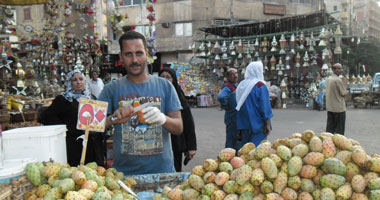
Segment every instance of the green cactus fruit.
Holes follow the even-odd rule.
[[[87,163],[85,166],[90,168],[94,170],[96,170],[98,166],[96,162],[89,162],[91,163]]]
[[[301,180],[301,189],[304,191],[311,193],[315,190],[315,186],[313,181],[311,179],[303,178]]]
[[[329,173],[336,174],[344,176],[346,173],[347,169],[345,164],[340,160],[336,158],[326,158],[324,162],[324,166],[325,166]]]
[[[372,157],[368,162],[368,166],[369,170],[370,170],[374,172],[380,172],[380,157]]]
[[[80,189],[78,192],[83,196],[87,198],[85,199],[91,199],[94,195],[95,193],[92,191],[88,189]]]
[[[283,160],[276,154],[273,153],[269,155],[269,158],[273,161],[274,161],[275,164],[277,168],[280,168],[283,163]]]
[[[302,168],[302,161],[301,157],[297,156],[293,156],[288,162],[287,167],[287,169],[289,176],[294,176],[299,174]]]
[[[238,200],[239,198],[240,197],[236,194],[229,194],[223,199],[226,200]]]
[[[225,172],[229,174],[231,174],[231,172],[232,172],[234,168],[232,166],[229,162],[221,162],[218,167],[220,172]]]
[[[335,200],[335,193],[333,189],[326,187],[324,188],[322,188],[321,191],[320,200]]]
[[[59,186],[58,186],[63,193],[67,193],[67,192],[75,189],[75,182],[70,178],[65,178],[67,179],[63,179],[59,184]]]
[[[361,148],[357,148],[352,151],[351,158],[353,162],[361,167],[365,167],[366,164],[368,160],[367,158],[367,154],[365,150]]]
[[[260,191],[264,194],[268,194],[272,192],[273,190],[273,185],[270,181],[266,180],[260,185]]]
[[[254,152],[254,158],[258,160],[260,160],[264,158],[265,157],[269,156],[269,155],[271,152],[271,144],[268,140],[267,142],[264,142],[260,144],[253,150]]]
[[[213,192],[218,190],[219,188],[216,184],[212,183],[209,183],[205,185],[203,191],[202,189],[202,194],[204,194],[208,196],[212,196],[211,195]]]
[[[371,190],[369,193],[369,199],[372,200],[380,200],[380,190]]]
[[[347,170],[346,173],[345,177],[348,182],[352,180],[352,179],[355,175],[360,174],[360,167],[354,163],[350,162],[349,161],[346,165]]]
[[[368,188],[372,190],[375,190],[380,189],[380,178],[373,178],[375,179],[371,179],[368,183]]]
[[[184,190],[182,194],[182,196],[183,200],[192,200],[197,198],[200,194],[198,191],[192,188],[187,188],[189,189]]]
[[[262,161],[261,165],[264,172],[266,176],[270,179],[275,179],[277,177],[278,171],[278,170],[275,164],[270,158],[266,157],[262,159]]]
[[[236,150],[231,148],[226,148],[224,149],[223,149],[219,152],[218,157],[222,162],[224,161],[228,161],[232,159],[234,156],[235,158]]]
[[[214,200],[224,200],[225,196],[226,198],[226,193],[222,190],[216,190],[218,191],[214,191],[211,196],[211,199]]]
[[[313,200],[313,197],[309,192],[303,191],[298,195],[298,199],[303,200]]]
[[[309,147],[305,144],[300,144],[296,145],[296,146],[292,148],[292,152],[293,156],[298,156],[302,158],[309,152]]]
[[[261,167],[261,161],[260,160],[252,159],[248,161],[247,164],[248,165],[253,169],[256,169]]]
[[[292,151],[287,147],[283,145],[281,145],[277,147],[276,152],[278,156],[282,159],[286,161],[289,160],[292,156]]]
[[[211,197],[206,195],[202,195],[198,196],[197,200],[211,200]],[[179,197],[178,199],[180,199]],[[181,198],[182,198],[182,197],[181,196]]]
[[[287,146],[292,149],[293,148],[297,145],[300,144],[306,144],[306,142],[300,138],[290,138],[292,139],[288,139],[288,144]]]
[[[237,184],[242,185],[250,180],[251,176],[252,176],[252,172],[253,172],[251,167],[247,165],[244,165],[239,168],[235,170],[237,170],[236,173],[236,177],[235,179]]]
[[[321,190],[319,189],[317,189],[313,191],[312,194],[314,200],[320,200],[321,192]]]
[[[232,194],[236,193],[237,189],[238,189],[238,185],[235,181],[231,180],[227,181],[223,186],[223,191],[227,193],[228,194]]]
[[[244,144],[242,148],[238,150],[238,156],[244,155],[248,155],[248,154],[251,150],[255,149],[255,144],[251,142],[247,142],[249,143]]]
[[[109,178],[111,177],[106,177],[105,180],[105,185],[108,189],[113,190],[120,190],[120,186],[115,179]],[[99,187],[99,184],[97,181],[98,185]]]
[[[47,184],[45,184],[38,186],[38,187],[36,191],[36,195],[40,198],[43,198],[46,194],[51,188],[51,186]]]
[[[253,192],[252,192],[247,191],[243,193],[239,196],[239,200],[252,200],[254,196]]]
[[[345,164],[346,164],[351,161],[352,152],[351,151],[343,150],[341,151],[340,151],[336,154],[335,158],[339,159],[340,160]]]
[[[85,170],[84,173],[87,181],[88,180],[93,180],[95,181],[98,177],[97,173],[95,172],[97,171],[91,170]]]
[[[346,137],[344,135],[338,134],[334,134],[333,138],[332,138],[335,145],[337,147],[340,149],[344,150],[348,150],[351,151],[352,149],[352,144],[350,140]]]
[[[204,182],[202,178],[201,177],[197,175],[191,174],[189,177],[189,182],[190,186],[198,191],[201,191],[202,190],[204,186]]]
[[[352,178],[351,183],[353,189],[356,193],[360,193],[364,192],[366,185],[365,179],[362,175],[358,174],[356,175]]]
[[[35,163],[28,163],[26,167],[26,172],[27,178],[31,181],[34,186],[38,186],[42,185],[42,179],[39,168],[37,166]]]
[[[239,186],[236,192],[237,193],[241,195],[243,193],[247,191],[252,192],[254,192],[254,187],[251,183],[247,182],[242,185],[239,185]]]
[[[281,194],[282,190],[287,186],[287,181],[288,179],[287,174],[281,171],[280,171],[277,176],[274,182],[273,181],[274,192],[279,193],[277,194]]]
[[[312,137],[312,138],[309,143],[309,147],[311,152],[322,152],[322,141],[319,137],[316,136]]]
[[[63,168],[59,171],[58,175],[59,179],[61,179],[70,178],[72,174],[72,171],[68,168]]]
[[[211,171],[213,172],[217,170],[218,168],[218,164],[216,160],[212,159],[206,159],[203,163],[203,167],[205,171]]]
[[[305,130],[307,131],[303,132],[301,137],[305,142],[309,143],[311,139],[315,136],[315,133],[311,130]]]
[[[68,191],[66,195],[65,196],[64,200],[88,200],[78,192],[76,191]]]
[[[214,182],[214,181],[216,174],[215,172],[206,172],[204,176],[203,177],[204,182],[207,184],[207,183],[211,183]]]
[[[92,199],[93,200],[110,200],[112,199],[111,195],[107,192],[96,192]]]
[[[328,175],[323,175],[320,179],[320,183],[322,187],[328,187],[334,189],[336,189],[343,185],[345,182],[345,178],[343,176],[335,174],[326,174]]]
[[[206,172],[204,171],[206,170],[204,170],[202,165],[198,165],[194,167],[193,168],[191,172],[191,174],[194,174],[199,176],[202,177],[204,176]]]
[[[51,188],[46,194],[45,193],[44,200],[57,200],[62,198],[62,192],[60,188],[56,187],[55,188]]]
[[[280,171],[282,171],[287,174],[288,174],[288,162],[283,162],[283,163],[280,168]]]
[[[291,189],[298,190],[300,188],[301,184],[301,178],[298,176],[292,176],[288,178],[288,187],[293,188]]]
[[[345,200],[349,199],[352,195],[353,191],[352,190],[351,184],[349,183],[347,183],[343,185],[338,188],[335,193],[336,193],[336,196],[337,200]]]
[[[263,170],[260,168],[258,168],[253,170],[252,175],[250,179],[250,183],[255,186],[259,186],[265,179],[265,176]]]
[[[124,199],[122,193],[120,192],[116,193],[115,193],[111,196],[111,200],[123,200]]]
[[[118,172],[115,174],[115,178],[113,179],[119,180],[123,180],[124,178],[124,173],[122,172]]]

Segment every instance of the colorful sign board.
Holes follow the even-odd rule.
[[[89,129],[91,131],[100,132],[104,132],[107,114],[108,103],[106,102],[87,99],[80,99],[78,111],[78,114],[77,129],[81,130],[85,130],[87,126],[86,124],[88,123]],[[89,120],[88,122],[86,121]]]

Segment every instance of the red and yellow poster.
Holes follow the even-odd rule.
[[[104,132],[105,128],[105,124],[107,115],[107,111],[108,103],[106,102],[87,99],[80,99],[79,106],[78,114],[77,129],[81,130],[85,130],[86,128],[87,121],[89,118],[89,130],[91,131],[100,132]]]

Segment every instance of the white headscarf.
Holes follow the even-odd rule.
[[[76,69],[75,69],[68,73],[67,78],[67,86],[65,92],[61,93],[61,94],[64,98],[70,102],[73,102],[73,98],[74,99],[79,102],[79,99],[82,98],[91,99],[91,94],[88,88],[86,77],[80,70]],[[83,91],[79,92],[77,92],[73,89],[71,81],[72,78],[75,73],[80,73],[82,76],[85,82],[85,87]]]
[[[237,103],[236,110],[240,110],[241,107],[244,103],[254,86],[260,81],[264,83],[265,84],[263,72],[263,65],[261,61],[254,61],[256,62],[251,62],[246,68],[246,69],[243,82],[240,82],[236,90],[236,97]]]

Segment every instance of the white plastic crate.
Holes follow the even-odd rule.
[[[51,159],[57,162],[63,163],[67,163],[66,142],[66,125],[52,125],[48,126],[41,126],[12,129],[8,131],[3,131],[4,159],[14,159],[31,158],[37,161],[48,161]]]
[[[25,159],[14,159],[4,160],[4,168],[0,169],[0,183],[10,183],[11,180],[15,178],[17,178],[24,174],[25,174],[25,168],[28,163],[35,162],[33,159],[27,158],[23,158]]]

